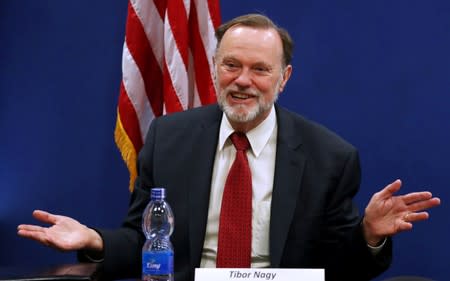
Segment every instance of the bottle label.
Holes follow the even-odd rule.
[[[143,274],[154,275],[167,275],[173,273],[173,251],[159,251],[157,252],[143,252],[142,261],[142,270]]]

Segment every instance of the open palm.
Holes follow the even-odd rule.
[[[412,229],[414,222],[428,219],[429,215],[425,210],[440,204],[440,198],[433,198],[431,192],[426,191],[409,193],[408,194],[395,196],[394,194],[399,190],[402,184],[400,180],[396,180],[380,191],[374,194],[366,208],[365,215],[363,223],[365,236],[367,240],[370,244],[374,244],[387,236],[391,236],[400,232]]]
[[[49,227],[34,225],[23,224],[18,226],[18,235],[35,240],[43,244],[63,251],[78,250],[88,248],[94,248],[92,241],[93,230],[80,223],[76,220],[72,218],[64,216],[56,215],[40,210],[33,211],[33,215],[37,220],[51,225]]]

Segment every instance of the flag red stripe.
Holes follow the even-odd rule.
[[[185,69],[187,72],[188,58],[188,38],[189,34],[188,25],[188,21],[185,8],[182,0],[169,0],[167,10],[167,14],[169,21],[170,27],[175,41],[177,46],[177,49],[181,56],[184,63]]]
[[[139,123],[135,110],[127,94],[124,86],[122,81],[120,87],[120,91],[118,108],[121,120],[122,125],[127,134],[129,139],[131,140],[136,151],[140,150],[143,144],[142,139]]]
[[[199,30],[199,26],[198,21],[197,14],[194,7],[190,15],[190,31],[191,48],[194,58],[195,79],[200,99],[202,104],[209,104],[214,103],[216,99],[215,95],[211,95],[211,93],[214,93],[214,84],[211,76],[209,63],[207,59],[207,56]],[[193,2],[192,5],[196,5]]]
[[[218,28],[221,22],[220,9],[220,5],[218,0],[208,0],[208,6],[211,19],[212,22],[215,30]]]
[[[168,65],[164,64],[164,82],[163,80],[164,86],[164,94],[165,108],[167,113],[172,113],[180,111],[184,110],[183,109],[182,105],[179,99],[173,86],[171,78],[168,72],[167,66]]]
[[[126,30],[126,43],[131,54],[135,62],[139,69],[145,85],[146,93],[155,116],[160,116],[163,112],[163,108],[162,83],[161,85],[162,78],[162,74],[157,61],[154,55],[142,25],[131,4],[130,3],[128,13],[128,20]]]
[[[165,14],[168,0],[153,0],[154,4],[155,5],[157,9],[159,14],[160,14],[160,18],[163,19],[165,18]],[[145,1],[149,1],[151,0],[147,0]]]

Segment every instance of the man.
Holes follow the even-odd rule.
[[[52,224],[49,228],[31,225],[19,225],[18,234],[62,250],[79,250],[79,258],[102,261],[106,273],[113,278],[139,277],[141,250],[144,240],[141,230],[141,215],[149,199],[149,188],[159,186],[165,187],[176,218],[176,228],[171,238],[175,251],[175,280],[193,280],[195,267],[223,266],[219,262],[223,200],[229,170],[234,160],[236,151],[229,138],[235,131],[245,135],[251,146],[244,156],[250,167],[252,196],[251,240],[250,267],[325,268],[326,280],[370,280],[388,268],[391,258],[391,236],[399,232],[411,229],[413,222],[429,218],[424,210],[440,204],[440,200],[432,197],[431,192],[418,192],[394,197],[402,184],[398,179],[373,196],[366,209],[364,218],[360,217],[352,199],[359,189],[360,175],[358,155],[355,148],[325,128],[273,104],[284,88],[292,72],[291,60],[292,40],[286,31],[276,26],[265,16],[252,14],[236,18],[222,25],[217,31],[218,47],[214,58],[218,104],[154,119],[138,161],[139,176],[131,197],[128,216],[119,230],[93,230],[70,218],[39,211],[33,212],[36,219]]]

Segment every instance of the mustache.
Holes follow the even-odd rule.
[[[254,96],[259,97],[262,95],[258,90],[249,88],[245,89],[240,88],[234,85],[232,85],[227,87],[221,92],[226,95],[233,93],[233,92],[242,94]]]

